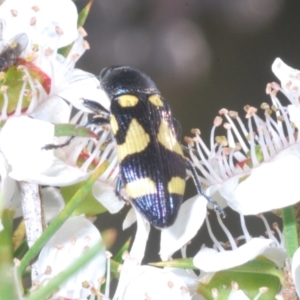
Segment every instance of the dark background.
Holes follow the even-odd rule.
[[[88,33],[87,39],[91,48],[81,59],[77,67],[98,75],[103,67],[114,65],[129,65],[145,72],[154,80],[164,96],[170,103],[175,117],[179,120],[182,126],[183,135],[189,135],[191,128],[199,127],[207,143],[212,123],[219,110],[224,107],[238,111],[243,115],[243,107],[247,104],[258,107],[261,102],[267,102],[269,98],[265,93],[266,83],[276,80],[270,69],[275,57],[281,57],[287,64],[300,69],[300,1],[296,0],[169,0],[95,0],[90,14],[84,27]],[[100,220],[100,225],[106,228],[118,224],[124,217],[124,212],[115,216]],[[86,1],[76,1],[79,8],[85,5]],[[226,222],[234,221],[234,217],[228,216]],[[190,195],[195,194],[195,190],[186,192]]]

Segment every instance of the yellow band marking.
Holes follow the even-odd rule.
[[[137,119],[133,118],[130,123],[126,134],[125,141],[122,145],[118,145],[118,154],[119,162],[123,162],[121,161],[127,156],[133,154],[138,153],[144,150],[148,145],[150,141],[150,137],[149,136],[145,131],[142,126],[138,123]]]
[[[115,116],[113,115],[111,115],[110,118],[110,123],[113,134],[116,135],[119,129],[118,123]]]
[[[144,178],[142,178],[132,182],[126,184],[125,188],[127,193],[130,198],[134,199],[145,196],[151,194],[156,194],[157,192],[156,185],[154,181],[148,177]]]
[[[166,148],[171,151],[175,152],[180,155],[183,156],[183,152],[181,147],[174,135],[173,133],[170,129],[166,121],[164,120],[162,120],[160,124],[159,129],[157,136],[158,141]]]
[[[158,95],[151,95],[148,100],[149,100],[153,105],[158,106],[160,107],[165,105],[163,103],[160,96]]]
[[[130,95],[123,95],[118,98],[118,102],[121,107],[132,107],[136,105],[139,101],[139,100],[136,96]]]
[[[176,177],[172,177],[168,184],[168,192],[171,194],[177,194],[182,195],[184,194],[185,186],[185,180],[177,176]]]

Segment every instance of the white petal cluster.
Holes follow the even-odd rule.
[[[190,142],[191,148],[190,155],[196,167],[202,175],[202,183],[209,186],[208,191],[216,201],[220,201],[219,196],[223,197],[223,201],[233,209],[244,215],[252,215],[291,205],[297,203],[300,198],[300,186],[296,183],[299,176],[300,156],[300,141],[295,126],[288,112],[292,110],[284,107],[276,97],[273,86],[268,86],[268,91],[271,96],[272,105],[262,104],[264,118],[259,118],[257,108],[245,106],[247,127],[236,112],[220,109],[220,115],[216,119],[211,134],[210,149],[204,144],[199,131],[194,130],[195,137]],[[226,130],[226,136],[215,136],[215,132],[224,121],[223,130]]]
[[[73,263],[90,248],[97,243],[102,243],[102,238],[97,228],[88,220],[84,216],[70,217],[48,242],[44,247],[40,254],[37,262],[38,270],[38,284],[45,285],[51,279],[62,272]],[[99,290],[101,279],[105,274],[106,266],[106,258],[103,247],[103,251],[99,253],[96,257],[76,273],[71,276],[68,280],[59,287],[60,289],[52,297],[55,299],[61,297],[71,299],[85,299],[92,294],[92,289]]]

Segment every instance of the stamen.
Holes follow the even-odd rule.
[[[14,115],[16,116],[20,116],[22,112],[22,107],[25,94],[25,90],[27,82],[26,84],[25,80],[22,85],[21,91],[20,91],[17,104]]]
[[[59,26],[55,26],[55,30],[56,34],[60,36],[63,35],[63,31],[62,30]]]
[[[249,142],[252,146],[253,145],[250,149],[251,160],[253,165],[253,167],[257,167],[259,164],[255,150],[256,150],[255,147],[256,143],[255,142],[255,138],[253,129],[252,124],[252,119],[254,118],[249,118],[248,120],[249,134],[249,138],[250,138]]]
[[[229,230],[227,228],[221,219],[219,214],[216,214],[217,216],[218,221],[223,230],[227,237],[230,243],[232,250],[236,250],[237,248],[236,242],[235,241]]]
[[[275,243],[276,247],[280,247],[280,244],[274,235],[273,232],[270,227],[266,219],[263,214],[259,214],[258,217],[260,217],[262,220],[265,226],[267,235],[268,235],[268,239],[269,238]]]
[[[214,300],[218,300],[219,294],[217,288],[213,288],[212,291],[212,296]]]
[[[221,252],[226,250],[222,247],[222,246],[220,242],[217,240],[212,231],[208,217],[206,217],[206,223],[208,232],[214,244],[214,246]]]
[[[4,102],[3,105],[1,112],[1,120],[6,120],[7,118],[7,113],[9,98],[8,100],[7,90],[7,86],[2,86],[0,90],[1,94],[2,92]]]
[[[112,257],[106,257],[107,259],[106,277],[106,281],[107,283],[105,287],[105,295],[108,299],[109,298],[110,288],[110,275],[111,277],[110,273],[111,263],[110,258]]]
[[[18,11],[14,9],[12,9],[11,12],[11,14],[13,17],[17,17],[18,15]]]
[[[84,28],[80,26],[79,28],[78,26],[78,31],[81,36],[86,37],[87,35],[87,33]]]
[[[232,281],[231,284],[231,288],[233,291],[237,291],[239,288],[239,286],[237,282]]]
[[[245,242],[249,242],[251,239],[252,238],[248,231],[246,226],[245,219],[244,215],[240,214],[240,218],[241,226],[245,240],[247,241]]]
[[[89,50],[90,49],[90,45],[89,45],[88,41],[84,40],[83,43],[83,47],[85,50]]]
[[[36,5],[31,8],[31,9],[36,12],[38,12],[40,10],[38,6],[37,7]]]
[[[31,25],[29,26],[35,26],[36,24],[36,20],[37,22],[36,17],[32,17],[30,20],[29,24]]]
[[[241,144],[242,148],[246,154],[249,150],[249,149],[245,143],[237,127],[234,123],[231,116],[235,116],[235,120],[237,120],[244,135],[245,136],[249,135],[245,128],[244,124],[242,124],[242,123],[236,112],[230,111],[229,114],[225,114],[225,117],[231,126],[232,129],[234,133],[237,138],[239,143]]]
[[[260,289],[259,287],[259,292],[255,297],[253,300],[258,300],[260,297],[261,296],[269,291],[270,290],[266,287],[261,287]]]
[[[284,239],[283,232],[281,231],[277,222],[274,222],[272,226],[273,228],[277,233],[279,237],[279,239],[280,247],[283,248],[285,247],[284,243]]]

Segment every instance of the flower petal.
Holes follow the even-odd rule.
[[[232,290],[230,294],[229,295],[228,300],[250,300],[245,294],[242,290]]]
[[[285,88],[290,81],[294,79],[297,79],[299,74],[299,70],[294,69],[290,67],[286,64],[279,58],[276,58],[272,65],[272,71],[281,82],[282,87]],[[298,79],[297,82],[298,80],[300,84],[300,82]],[[300,86],[300,85],[298,86],[299,88]]]
[[[87,112],[91,112],[91,110],[87,108],[84,104],[82,100],[83,98],[101,103],[102,106],[108,110],[109,110],[110,106],[110,101],[108,97],[104,91],[100,88],[100,84],[98,80],[95,75],[86,72],[78,69],[74,69],[67,81],[63,85],[58,93],[59,96],[67,100],[78,109]]]
[[[57,188],[51,187],[47,187],[42,189],[41,190],[42,198],[43,200],[44,212],[46,223],[48,223],[54,219],[61,211],[64,207],[65,204],[62,196],[60,192]]]
[[[136,268],[134,274],[131,275],[130,281],[123,294],[122,300],[142,299],[147,298],[154,300],[169,299],[175,300],[176,299],[183,299],[190,300],[190,295],[188,289],[183,280],[171,272],[166,270],[156,268],[149,266],[141,266]]]
[[[135,212],[133,208],[131,208],[128,212],[123,222],[122,229],[125,230],[135,223],[137,221]]]
[[[54,132],[54,125],[42,121],[36,120],[26,117],[16,117],[8,120],[4,126],[0,134],[0,147],[12,169],[13,172],[19,175],[17,180],[22,180],[26,178],[27,174],[38,173],[45,171],[51,165],[53,156],[53,151],[42,151],[41,148],[46,145],[53,142]]]
[[[138,212],[135,210],[137,221],[137,230],[133,244],[131,248],[130,253],[131,257],[135,258],[138,262],[141,262],[144,257],[146,246],[148,239],[151,227],[150,228],[150,223]]]
[[[54,186],[63,186],[73,184],[79,182],[88,178],[89,173],[84,172],[77,168],[69,165],[63,161],[54,156],[53,150],[46,150],[42,149],[45,145],[53,143],[54,133],[54,125],[46,122],[30,118],[24,116],[12,118],[7,121],[0,134],[0,147],[12,169],[9,175],[14,179],[34,182],[40,184]]]
[[[7,209],[14,210],[15,212],[15,216],[13,217],[18,217],[22,214],[22,210],[21,206],[20,197],[17,185],[15,181],[10,177],[8,175],[11,169],[6,160],[2,152],[0,152],[0,167],[1,189],[0,191],[1,195],[1,199],[0,201],[2,210],[3,209]]]
[[[216,272],[221,270],[225,270],[237,266],[241,265],[253,259],[264,252],[265,249],[272,243],[271,239],[256,238],[252,238],[250,241],[234,250],[230,250],[219,252],[213,249],[209,248],[204,248],[199,251],[196,255],[193,260],[194,265],[201,270],[203,270],[206,272]]]
[[[72,1],[68,0],[38,1],[28,0],[27,1],[17,0],[9,0],[11,1],[6,1],[1,5],[0,18],[6,20],[3,35],[4,40],[8,40],[20,32],[30,32],[30,43],[36,43],[40,45],[58,48],[71,44],[78,34],[77,27],[77,12],[76,7]],[[57,34],[57,28],[60,28],[61,34]],[[66,10],[68,13],[68,18],[65,17]],[[31,24],[33,19],[35,19],[35,23]]]
[[[124,201],[117,196],[115,191],[115,187],[106,183],[100,181],[96,181],[92,189],[93,195],[110,213],[114,214],[118,212],[122,209],[125,204],[125,201]]]
[[[44,284],[49,280],[64,270],[74,262],[78,258],[82,255],[83,251],[86,247],[91,247],[97,243],[101,242],[102,238],[99,232],[95,226],[83,216],[77,216],[75,217],[70,217],[47,243],[42,250],[37,261],[37,266],[39,277],[39,281]],[[99,289],[99,281],[105,273],[106,265],[106,259],[104,250],[102,251],[91,261],[60,286],[60,290],[53,295],[53,298],[86,299],[91,293],[91,288],[83,288],[83,282],[88,283],[92,288]],[[46,270],[51,270],[51,272],[46,272]]]
[[[300,126],[300,105],[288,105],[288,111],[290,118],[291,122],[293,122],[299,130]]]
[[[198,231],[205,219],[207,210],[207,200],[203,197],[198,195],[184,202],[181,206],[176,220],[174,224],[168,228],[162,230],[161,235],[160,254],[161,260],[168,260],[172,255],[175,252],[182,247],[192,239]]]
[[[298,297],[299,295],[300,297],[300,248],[298,248],[294,254],[292,260],[292,275],[294,282]]]
[[[268,259],[276,264],[277,266],[278,267],[282,269],[284,267],[286,260],[287,256],[286,251],[284,248],[271,247],[267,247],[262,254],[264,256]]]
[[[291,149],[290,151],[270,162],[263,163],[257,168],[253,169],[248,177],[240,183],[237,182],[239,178],[235,177],[231,179],[221,187],[220,192],[227,200],[230,207],[235,210],[245,215],[257,214],[279,208],[288,206],[297,203],[300,198],[300,186],[297,179],[300,177],[300,160],[296,150]]]
[[[49,122],[50,123],[68,123],[70,118],[71,108],[62,98],[55,96],[47,99],[47,101],[44,101],[41,105],[37,107],[31,115],[33,118]]]

